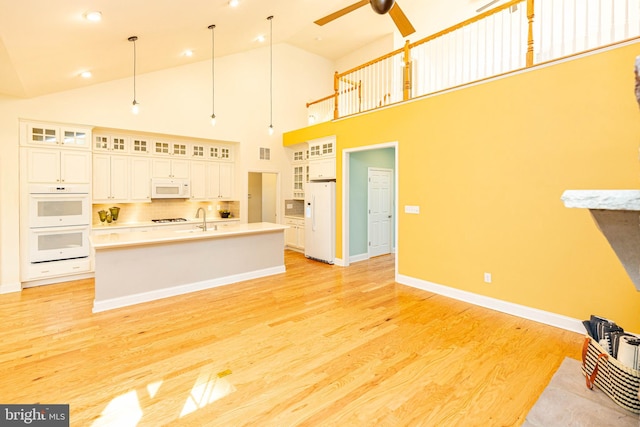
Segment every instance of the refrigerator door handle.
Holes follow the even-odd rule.
[[[312,204],[311,209],[312,207],[312,231],[316,231],[316,216],[315,211],[316,207],[315,196],[315,195],[316,194],[312,195]]]

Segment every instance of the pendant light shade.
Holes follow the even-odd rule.
[[[134,54],[133,59],[133,99],[132,106],[131,110],[133,114],[138,114],[139,110],[139,104],[136,99],[136,59],[137,61],[136,52],[136,42],[138,38],[137,36],[132,36],[127,40],[133,43],[133,50]]]
[[[268,131],[269,135],[273,135],[274,131],[273,124],[273,15],[266,18],[270,23],[270,40],[269,38],[270,46],[270,123]]]
[[[211,125],[215,126],[216,122],[215,109],[215,51],[214,49],[215,45],[214,32],[216,26],[213,24],[207,27],[211,30],[211,64],[212,86],[212,104]]]

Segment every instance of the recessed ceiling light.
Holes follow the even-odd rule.
[[[193,51],[191,50],[185,50],[183,54],[185,54],[183,55],[189,57],[193,56]]]
[[[256,42],[257,41],[261,43],[263,43],[265,41],[265,37],[264,35],[260,35],[256,38]]]
[[[102,17],[102,16],[101,12],[97,11],[90,11],[85,14],[85,18],[90,21],[96,22],[101,21]]]
[[[80,75],[81,77],[87,79],[91,77],[92,77],[92,73],[89,71],[84,71],[80,73]]]
[[[237,7],[239,4],[239,0],[229,0],[228,5],[231,7]]]

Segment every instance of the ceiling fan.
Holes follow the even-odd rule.
[[[379,14],[385,14],[388,12],[403,37],[406,37],[415,32],[415,29],[410,22],[395,0],[361,0],[351,5],[315,21],[313,22],[320,26],[324,25],[365,5],[370,4],[373,10]]]

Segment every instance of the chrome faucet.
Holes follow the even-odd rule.
[[[198,226],[198,227],[203,229],[203,231],[207,231],[206,215],[206,211],[204,208],[200,207],[197,211],[195,217],[197,219],[199,218],[199,214],[201,210],[203,213],[203,224]]]

